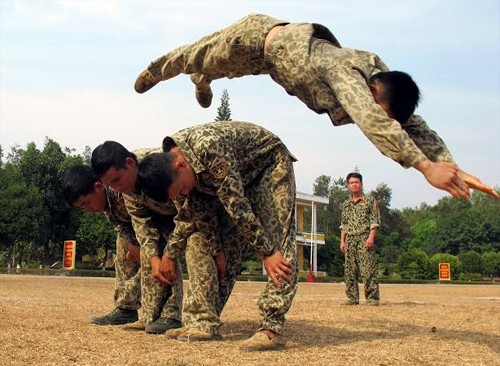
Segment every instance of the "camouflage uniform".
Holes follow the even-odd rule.
[[[185,250],[189,284],[183,307],[183,322],[185,327],[194,329],[214,335],[218,335],[221,323],[220,316],[233,288],[240,271],[243,257],[249,243],[232,222],[222,206],[215,197],[193,190],[188,201],[184,196],[175,200],[179,206],[179,214],[176,218],[176,228],[171,236],[165,252],[169,257],[178,258],[182,252],[184,243],[187,243]],[[215,258],[222,251],[227,262],[224,281],[219,281]]]
[[[235,279],[241,268],[241,245],[251,244],[261,256],[267,256],[277,250],[281,252],[285,260],[292,261],[294,266],[291,284],[283,281],[281,289],[276,288],[270,278],[259,300],[260,313],[263,318],[259,329],[269,329],[282,335],[285,316],[296,292],[297,280],[294,207],[295,199],[295,180],[293,170],[293,157],[278,137],[259,126],[243,122],[227,121],[211,123],[186,129],[171,136],[196,174],[198,181],[196,190],[186,197],[178,216],[186,215],[196,221],[198,215],[204,215],[202,194],[217,197],[216,201],[234,224],[235,230],[230,227],[220,231],[225,246],[233,251],[228,254],[229,278],[230,284],[227,289],[228,293],[220,297],[224,301],[228,296]],[[175,256],[175,241],[167,246],[166,254]],[[182,238],[181,228],[176,227],[171,238]],[[207,267],[199,272],[215,270]],[[231,233],[239,232],[239,237],[234,237]]]
[[[379,227],[380,223],[380,214],[377,203],[373,197],[369,196],[363,196],[356,202],[351,198],[344,202],[341,219],[341,228],[345,233],[345,242],[346,246],[345,257],[345,272],[346,294],[350,303],[359,303],[358,275],[361,274],[364,284],[366,301],[377,304],[380,300],[376,258],[375,251],[366,249],[365,244],[370,232],[374,228]]]
[[[172,286],[163,284],[152,277],[152,268],[149,259],[154,256],[161,256],[169,236],[174,226],[173,219],[177,212],[174,203],[170,200],[165,203],[161,203],[139,194],[124,194],[125,205],[132,219],[132,223],[137,239],[140,244],[141,268],[142,308],[143,309],[141,318],[146,326],[160,317],[181,320],[181,312],[183,292],[182,275],[178,278]],[[134,151],[138,159],[142,158],[146,152],[157,152],[161,150],[148,150]],[[179,259],[176,263],[177,274],[183,273]]]
[[[291,95],[295,96],[317,113],[327,113],[335,126],[355,123],[376,147],[384,154],[405,167],[411,167],[427,158],[435,162],[444,161],[453,162],[452,156],[442,140],[426,123],[420,116],[414,115],[401,124],[387,116],[386,112],[376,103],[368,86],[370,78],[381,71],[389,70],[376,54],[342,47],[330,31],[322,25],[310,23],[290,23],[260,14],[251,14],[224,29],[207,36],[194,43],[177,48],[154,61],[148,68],[155,82],[169,79],[181,73],[191,74],[192,81],[206,89],[211,81],[222,77],[233,78],[247,75],[268,74]],[[277,25],[288,25],[275,35],[264,56],[264,41],[270,30]]]
[[[139,309],[141,304],[140,269],[140,264],[136,262],[131,262],[126,259],[126,255],[128,251],[128,244],[139,245],[136,239],[134,230],[133,230],[130,216],[125,207],[122,194],[114,191],[110,189],[106,189],[106,205],[104,214],[117,233],[116,246],[115,271],[115,284],[114,299],[115,307],[122,309],[133,310]]]

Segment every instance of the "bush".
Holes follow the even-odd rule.
[[[481,279],[481,274],[479,273],[460,273],[459,278],[459,280],[464,281],[480,281]]]
[[[390,273],[387,277],[387,279],[391,281],[395,281],[402,280],[402,278],[400,274],[396,272],[394,272]]]

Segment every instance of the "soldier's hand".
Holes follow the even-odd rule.
[[[495,198],[500,198],[500,195],[495,191],[493,187],[490,186],[485,184],[478,178],[460,169],[459,171],[459,175],[465,182],[467,186],[471,189],[478,190],[483,192]]]
[[[273,282],[276,287],[281,288],[282,286],[279,280],[278,276],[282,279],[287,282],[291,282],[293,274],[293,262],[285,260],[282,255],[280,251],[275,251],[274,253],[268,256],[264,257],[263,262],[267,273],[271,278]]]
[[[222,283],[225,281],[225,277],[226,269],[227,264],[225,255],[223,251],[220,251],[215,257],[215,262],[218,274],[219,282]]]
[[[140,263],[140,247],[131,243],[128,243],[127,246],[127,250],[126,259],[131,262],[135,262]]]
[[[365,247],[368,251],[370,250],[372,250],[376,247],[375,246],[374,240],[369,237],[366,241],[365,243]]]
[[[421,172],[429,183],[436,188],[444,190],[448,192],[455,197],[469,199],[470,197],[469,187],[459,173],[460,170],[457,165],[453,163],[443,162],[434,163],[429,160],[423,161],[414,166]]]
[[[167,283],[172,284],[175,280],[177,277],[176,269],[175,264],[175,259],[169,257],[165,255],[161,258],[160,270],[161,274],[166,279],[165,283]]]
[[[342,241],[340,245],[340,251],[344,254],[345,254],[346,246],[345,247],[345,242]]]
[[[150,262],[152,269],[152,274],[153,278],[154,278],[160,282],[165,283],[170,283],[166,277],[163,274],[160,268],[161,267],[161,263],[162,261],[159,256],[154,256],[150,258]]]

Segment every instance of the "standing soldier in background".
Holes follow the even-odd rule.
[[[345,272],[346,294],[348,298],[347,305],[355,305],[359,304],[359,297],[358,278],[360,273],[363,280],[365,292],[365,298],[368,304],[377,306],[380,300],[377,265],[375,251],[375,239],[380,222],[380,213],[377,203],[373,197],[363,195],[362,175],[358,173],[349,173],[346,178],[351,197],[344,203],[341,216],[341,238],[340,249],[345,256]]]
[[[131,217],[133,226],[137,239],[140,244],[141,269],[142,307],[143,311],[141,319],[132,326],[138,329],[145,329],[146,333],[159,334],[163,333],[167,330],[181,327],[181,315],[183,292],[182,275],[170,284],[166,283],[159,269],[160,260],[167,240],[174,226],[173,219],[177,212],[175,206],[171,200],[160,203],[143,196],[136,187],[138,157],[116,141],[107,141],[93,149],[91,161],[93,170],[100,180],[114,190],[122,193],[126,208]],[[146,155],[153,151],[162,151],[159,149],[144,149],[140,151],[141,155]],[[181,265],[178,259],[175,264],[177,270],[181,273]]]
[[[405,167],[417,169],[432,186],[446,191],[455,197],[470,198],[470,189],[478,189],[494,197],[499,197],[492,187],[482,183],[478,178],[460,169],[454,161],[444,142],[435,131],[431,130],[422,117],[413,114],[419,102],[420,94],[418,87],[407,73],[390,70],[375,53],[342,47],[329,29],[322,25],[313,23],[291,23],[262,14],[250,14],[226,28],[204,37],[194,43],[179,47],[154,60],[138,77],[135,84],[135,91],[144,93],[160,82],[174,77],[182,73],[189,74],[196,87],[196,97],[202,108],[210,106],[212,98],[210,83],[215,79],[267,74],[289,94],[297,97],[316,113],[327,113],[335,126],[355,123],[380,152]]]
[[[62,193],[65,200],[69,205],[80,208],[88,212],[104,214],[116,232],[115,284],[114,297],[115,309],[108,314],[100,317],[92,317],[90,322],[100,325],[118,325],[136,322],[138,318],[138,310],[141,306],[140,261],[140,248],[133,229],[130,216],[127,211],[124,204],[122,194],[107,188],[95,175],[91,167],[86,165],[75,165],[70,168],[64,176]]]

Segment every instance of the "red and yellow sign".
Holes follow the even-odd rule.
[[[75,269],[76,244],[76,241],[72,240],[67,240],[69,241],[64,241],[63,248],[63,269],[67,270],[71,270]]]
[[[442,280],[451,280],[451,268],[450,263],[439,263],[439,279]]]

